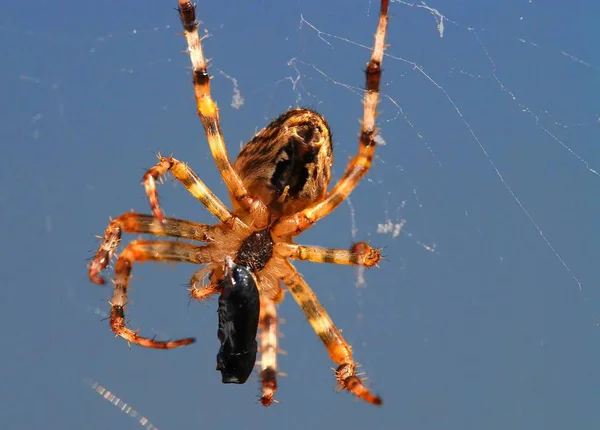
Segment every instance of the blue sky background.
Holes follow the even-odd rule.
[[[216,305],[189,304],[184,286],[195,268],[187,266],[136,265],[129,312],[133,327],[162,338],[197,336],[196,345],[167,352],[131,347],[113,337],[104,318],[111,291],[89,283],[85,266],[110,218],[132,209],[149,212],[140,179],[159,151],[187,161],[224,200],[226,191],[214,166],[194,107],[188,65],[174,2],[53,2],[37,0],[25,3],[5,2],[0,7],[0,95],[0,140],[3,149],[0,161],[0,295],[3,344],[0,356],[0,426],[9,429],[140,429],[142,425],[93,391],[93,381],[107,387],[161,429],[304,429],[308,428],[381,429],[597,429],[600,422],[600,284],[599,267],[600,55],[598,50],[600,6],[594,1],[489,1],[433,2],[426,5],[445,17],[441,34],[435,15],[421,4],[392,2],[379,123],[386,145],[379,148],[373,170],[347,203],[300,238],[301,243],[347,248],[353,240],[366,240],[386,250],[380,269],[366,272],[366,287],[356,288],[357,272],[349,267],[297,264],[346,337],[385,404],[380,409],[358,402],[346,393],[336,393],[328,356],[290,296],[278,309],[285,322],[280,346],[290,354],[280,357],[279,404],[267,409],[255,403],[259,390],[256,378],[241,386],[223,386],[214,367],[218,347]],[[198,13],[211,37],[204,42],[207,56],[212,58],[213,90],[232,158],[255,131],[290,106],[311,106],[326,115],[334,131],[337,177],[356,150],[364,69],[376,24],[378,4],[374,1],[303,1],[201,2]],[[215,221],[176,183],[169,181],[159,189],[166,214],[202,222]],[[234,78],[245,103],[238,109],[231,107],[234,85]],[[382,225],[404,223],[401,234],[378,233]]]

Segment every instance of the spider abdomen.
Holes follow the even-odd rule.
[[[326,120],[317,112],[306,109],[291,109],[274,120],[257,134],[242,150],[234,164],[234,168],[240,176],[248,192],[253,196],[258,198],[268,207],[272,218],[293,214],[324,197],[330,180],[333,159],[331,133]]]

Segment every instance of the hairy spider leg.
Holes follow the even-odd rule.
[[[365,386],[356,372],[356,364],[353,358],[350,345],[346,342],[321,304],[314,293],[291,263],[282,259],[282,265],[288,269],[281,279],[291,293],[314,330],[326,347],[332,361],[338,365],[335,374],[339,387],[348,391],[369,403],[377,405],[382,405],[382,399],[378,396],[373,394]]]
[[[193,196],[203,204],[211,214],[224,224],[232,228],[248,229],[246,225],[225,206],[220,200],[186,164],[172,157],[164,157],[159,155],[159,162],[153,167],[147,171],[143,178],[143,182],[148,196],[153,213],[158,219],[163,220],[164,216],[163,212],[159,205],[158,196],[156,188],[156,181],[168,171],[170,171],[176,179],[180,181],[188,191]]]
[[[135,262],[160,261],[184,262],[196,264],[210,263],[212,261],[210,245],[198,246],[184,242],[166,241],[143,241],[132,241],[120,255],[115,266],[115,276],[113,297],[110,303],[111,307],[110,322],[111,328],[116,335],[120,336],[129,342],[148,348],[169,349],[191,344],[196,339],[188,338],[171,341],[158,341],[140,336],[137,332],[125,327],[125,318],[124,309],[127,303],[127,292],[133,264]]]
[[[190,297],[201,302],[206,300],[216,294],[221,293],[223,287],[217,282],[215,282],[211,279],[208,284],[204,282],[207,276],[211,275],[214,269],[214,265],[209,265],[194,272],[190,280],[189,285]]]
[[[205,60],[199,35],[199,25],[195,13],[195,4],[188,0],[179,0],[179,11],[192,66],[193,82],[198,114],[203,125],[210,149],[218,169],[221,173],[222,177],[235,201],[247,212],[252,216],[254,225],[259,229],[267,226],[268,220],[268,211],[262,201],[249,195],[241,179],[232,166],[225,144],[220,124],[217,105],[212,98],[210,88],[210,78]]]
[[[358,153],[350,162],[340,180],[328,194],[324,200],[313,204],[296,214],[284,217],[275,224],[272,231],[274,235],[281,237],[298,235],[312,226],[315,222],[331,213],[341,202],[347,198],[362,178],[370,169],[375,150],[377,131],[375,124],[377,107],[379,100],[379,91],[381,75],[381,66],[385,48],[384,44],[388,19],[388,0],[382,0],[377,31],[371,57],[366,70],[366,82],[363,117],[359,141],[359,148]]]
[[[260,401],[265,407],[270,406],[274,400],[274,396],[277,389],[277,364],[278,342],[278,321],[275,303],[266,294],[261,294],[260,299],[260,306],[259,329],[260,351],[261,356],[260,361],[261,394]]]
[[[90,280],[97,284],[103,284],[106,282],[99,275],[108,265],[115,251],[121,240],[122,232],[131,233],[151,234],[159,236],[166,236],[183,238],[206,242],[211,240],[211,231],[215,228],[209,225],[171,218],[166,218],[162,222],[157,218],[153,216],[134,213],[126,213],[111,221],[104,234],[104,239],[96,254],[88,268]]]
[[[349,250],[342,249],[326,248],[314,246],[307,246],[284,242],[277,242],[274,248],[274,252],[281,257],[304,261],[309,261],[317,263],[330,263],[335,264],[371,267],[377,265],[381,257],[380,251],[372,247],[365,242],[358,242]]]

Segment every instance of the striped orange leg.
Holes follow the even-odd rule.
[[[115,268],[115,283],[111,306],[110,325],[115,334],[122,337],[128,341],[145,347],[163,349],[175,348],[193,343],[196,339],[188,338],[171,341],[158,341],[140,336],[136,332],[125,327],[125,316],[124,311],[127,301],[127,291],[132,268],[134,262],[159,261],[184,262],[196,264],[202,264],[212,262],[210,246],[198,246],[183,242],[165,241],[140,241],[132,241],[124,250],[117,260]]]
[[[260,298],[260,308],[259,331],[260,349],[261,357],[260,361],[261,395],[260,401],[266,407],[270,406],[274,400],[274,396],[277,389],[277,363],[278,341],[278,323],[275,303],[263,293]]]
[[[372,247],[365,242],[359,242],[355,244],[348,250],[299,245],[294,243],[278,242],[275,246],[274,252],[278,255],[282,257],[319,263],[329,263],[347,265],[356,265],[370,267],[377,265],[381,257],[380,251]]]
[[[388,0],[382,0],[378,25],[371,57],[366,70],[366,82],[363,118],[359,141],[359,147],[358,154],[351,160],[342,177],[323,201],[311,205],[300,212],[283,218],[275,225],[272,231],[274,235],[281,237],[298,235],[312,226],[315,222],[331,213],[340,203],[348,197],[358,183],[371,167],[376,145],[377,130],[375,124],[377,107],[379,100],[379,92],[381,73],[381,66],[385,48],[384,44],[388,18]]]
[[[193,82],[198,114],[203,125],[212,155],[225,183],[232,197],[244,210],[252,215],[254,224],[258,229],[266,226],[268,222],[268,213],[264,204],[259,200],[249,195],[240,177],[233,168],[227,152],[221,130],[217,105],[212,98],[210,88],[210,78],[202,48],[201,39],[198,33],[199,26],[195,13],[195,6],[190,0],[179,0],[179,11],[192,65]]]
[[[189,289],[191,298],[202,302],[214,295],[221,293],[222,289],[217,282],[210,279],[208,283],[206,281],[207,277],[210,277],[214,267],[212,266],[207,266],[200,269],[193,274],[190,280],[190,288]]]
[[[159,236],[166,236],[183,238],[206,242],[211,240],[211,231],[214,227],[189,221],[171,218],[167,218],[162,222],[156,217],[134,213],[126,213],[111,221],[104,234],[104,239],[94,258],[88,267],[90,280],[97,284],[103,284],[106,282],[99,275],[108,265],[115,251],[121,240],[122,232],[131,233],[151,234]]]
[[[339,387],[348,391],[367,402],[376,405],[382,405],[382,398],[373,394],[365,386],[356,372],[356,364],[352,356],[351,347],[344,339],[311,289],[291,263],[286,261],[282,263],[287,270],[281,279],[293,296],[318,336],[326,347],[332,361],[338,365],[335,374]]]
[[[164,214],[159,204],[156,186],[156,181],[168,171],[185,186],[189,193],[202,203],[208,210],[213,215],[223,223],[233,228],[242,228],[247,229],[247,226],[238,218],[229,211],[229,210],[220,200],[188,166],[184,163],[171,157],[163,157],[159,155],[159,162],[144,175],[143,181],[150,203],[152,211],[155,217],[161,220],[165,219]]]

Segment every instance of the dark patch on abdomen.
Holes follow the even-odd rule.
[[[300,142],[293,138],[290,138],[287,144],[282,150],[287,155],[287,159],[279,161],[276,166],[275,171],[271,179],[271,183],[277,191],[278,195],[282,194],[286,186],[290,187],[288,191],[289,196],[293,198],[297,196],[303,189],[307,182],[309,173],[306,165],[315,161],[315,150],[311,147],[302,142]],[[314,131],[310,128],[311,132],[307,134],[311,138]]]

